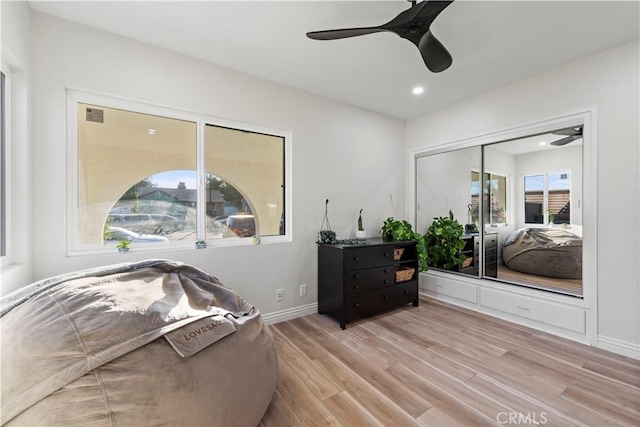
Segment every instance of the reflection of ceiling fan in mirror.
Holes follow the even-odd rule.
[[[574,141],[583,138],[583,126],[578,126],[580,127],[575,127],[563,129],[553,132],[554,135],[560,135],[565,137],[555,141],[554,141],[549,144],[556,146],[563,146]]]

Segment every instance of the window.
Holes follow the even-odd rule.
[[[524,220],[525,224],[571,224],[571,176],[570,172],[562,172],[560,173],[549,173],[524,176]]]
[[[151,247],[188,244],[192,248],[196,241],[227,241],[256,236],[269,237],[285,236],[286,164],[287,134],[279,131],[217,121],[203,116],[185,114],[147,106],[120,102],[101,97],[94,103],[96,97],[75,92],[69,95],[78,137],[72,143],[76,170],[70,178],[76,187],[70,192],[77,199],[71,202],[75,219],[71,224],[71,249],[82,251],[107,246],[114,246],[123,237],[140,247]]]
[[[485,184],[483,188],[485,212],[484,217],[484,224],[487,225],[507,224],[507,177],[490,173],[485,173]],[[479,225],[479,195],[480,191],[479,172],[471,171],[471,203],[469,207],[471,223]]]
[[[6,146],[7,142],[6,131],[6,125],[8,101],[5,88],[5,74],[0,71],[0,257],[5,257],[7,254],[7,204],[7,180],[8,176],[7,171],[7,167],[8,163]]]
[[[216,178],[208,180],[209,188],[217,187],[225,202],[225,214],[230,214],[223,236],[232,236],[245,237],[253,235],[254,229],[259,230],[261,236],[274,236],[284,234],[281,224],[284,220],[284,158],[285,140],[282,136],[251,132],[208,124],[205,127],[205,166],[208,176]]]

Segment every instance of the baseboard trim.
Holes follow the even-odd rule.
[[[596,347],[638,360],[640,360],[640,345],[621,340],[614,338],[598,335],[597,340]]]
[[[318,303],[313,303],[304,305],[265,314],[262,315],[263,319],[266,324],[273,324],[301,317],[308,315],[317,313],[318,307]]]

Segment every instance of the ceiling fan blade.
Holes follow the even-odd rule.
[[[582,137],[582,135],[572,135],[550,143],[550,145],[557,146],[563,146],[575,140],[583,138]]]
[[[416,30],[423,30],[429,27],[435,19],[446,7],[450,5],[454,1],[431,1],[427,0],[413,6],[410,8],[403,11],[394,18],[382,26],[392,31],[396,32],[400,35],[409,26],[414,26]]]
[[[388,31],[384,29],[379,27],[365,27],[363,28],[357,28],[341,29],[318,31],[308,32],[306,33],[307,37],[316,40],[331,40],[340,39],[364,35],[380,32]]]
[[[428,18],[432,21],[447,7],[453,2],[453,0],[445,1],[440,1],[428,0],[416,5],[417,13],[416,11],[415,17],[421,19]]]
[[[430,30],[430,26],[439,14],[455,0],[425,0],[419,3],[414,4],[408,9],[403,11],[390,21],[380,26],[374,27],[353,28],[306,32],[307,37],[316,40],[332,40],[353,37],[387,31],[395,33],[399,36],[412,42],[419,50],[425,64],[429,70],[435,73],[443,71],[452,66],[452,57],[440,41],[435,38]]]
[[[452,56],[442,44],[432,35],[431,31],[427,31],[421,38],[419,42],[418,48],[425,64],[429,70],[435,73],[443,71],[450,67],[452,64]]]
[[[580,125],[580,127],[574,127],[570,128],[562,129],[552,132],[553,134],[558,135],[574,136],[575,135],[582,135],[583,131],[583,129]]]

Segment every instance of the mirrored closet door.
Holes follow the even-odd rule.
[[[429,234],[431,225],[443,225],[442,230],[446,231],[446,225],[451,223],[461,232],[453,263],[443,263],[436,257],[429,257],[430,268],[450,274],[461,274],[578,297],[582,297],[582,126],[555,130],[545,134],[448,151],[442,150],[427,153],[416,157],[416,218],[417,232]],[[432,239],[431,244],[436,245],[438,241]],[[447,222],[451,215],[454,221]]]

